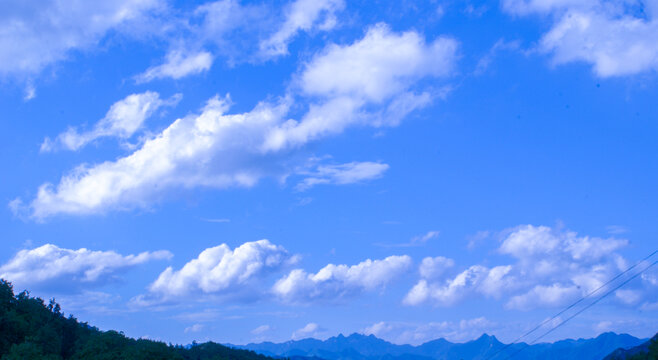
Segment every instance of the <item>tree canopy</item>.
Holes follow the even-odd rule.
[[[211,342],[185,347],[151,340],[130,338],[118,331],[102,331],[84,322],[80,322],[71,315],[67,317],[62,313],[60,305],[53,300],[46,304],[42,298],[31,297],[27,290],[15,295],[12,284],[0,278],[0,360],[35,360],[39,359],[52,360],[73,359],[116,360],[120,359],[179,360],[265,360],[272,359],[251,351],[235,349]]]

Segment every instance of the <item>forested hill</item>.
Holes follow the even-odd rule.
[[[234,349],[211,342],[195,345],[188,349],[150,340],[128,338],[117,331],[102,331],[85,323],[78,322],[73,316],[65,317],[61,311],[60,306],[53,301],[46,305],[42,299],[29,296],[26,291],[15,295],[11,283],[0,279],[0,360],[31,360],[88,359],[99,360],[142,359],[157,360],[161,359],[200,360],[222,360],[226,359],[245,360],[267,360],[271,358],[250,351]]]
[[[658,333],[653,338],[646,342],[638,346],[628,349],[618,349],[606,357],[604,360],[658,360]]]

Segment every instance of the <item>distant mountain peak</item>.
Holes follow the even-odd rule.
[[[309,339],[288,342],[281,344],[251,344],[241,347],[259,352],[266,355],[280,357],[288,357],[296,359],[377,360],[385,359],[394,360],[462,359],[483,359],[485,355],[502,348],[505,345],[494,336],[486,333],[473,340],[463,343],[454,343],[442,338],[430,341],[418,346],[406,345],[397,345],[379,338],[372,334],[353,333],[348,335],[340,334],[325,340]],[[552,343],[543,343],[529,346],[517,356],[515,360],[522,360],[543,358],[573,360],[599,360],[619,347],[626,348],[638,345],[643,341],[626,334],[604,333],[593,339],[565,340]],[[513,344],[509,351],[516,351],[521,344]]]
[[[495,342],[500,343],[500,342],[495,336],[487,334],[488,333],[483,333],[480,337],[473,341],[480,342]]]

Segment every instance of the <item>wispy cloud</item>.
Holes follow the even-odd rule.
[[[104,118],[97,122],[91,130],[83,132],[79,132],[76,128],[69,128],[67,131],[60,134],[53,140],[46,138],[40,148],[41,152],[48,152],[61,149],[68,150],[78,150],[96,139],[103,137],[116,137],[123,140],[129,139],[134,134],[143,127],[144,122],[160,108],[166,106],[175,106],[181,99],[183,95],[177,94],[166,100],[161,99],[159,93],[148,91],[143,93],[130,95],[112,105]]]
[[[201,220],[206,222],[215,223],[229,223],[231,220],[227,218],[202,218]]]
[[[439,237],[440,233],[441,232],[433,230],[429,231],[425,234],[412,237],[408,242],[402,243],[375,243],[374,245],[381,247],[388,248],[398,248],[413,247],[422,246],[428,242],[429,240],[434,239]]]

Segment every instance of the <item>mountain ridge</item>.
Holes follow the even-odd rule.
[[[278,357],[314,357],[329,360],[382,360],[477,359],[503,359],[513,354],[516,359],[586,359],[599,360],[618,348],[630,348],[642,344],[647,339],[640,339],[627,334],[619,334],[607,332],[590,339],[565,339],[550,343],[546,342],[530,345],[524,343],[504,344],[494,336],[485,333],[476,339],[461,343],[454,343],[442,338],[431,340],[419,345],[395,344],[372,335],[354,333],[347,336],[340,334],[324,340],[309,338],[278,343],[271,342],[251,343],[244,345],[225,344],[234,348],[250,350],[267,356]]]

